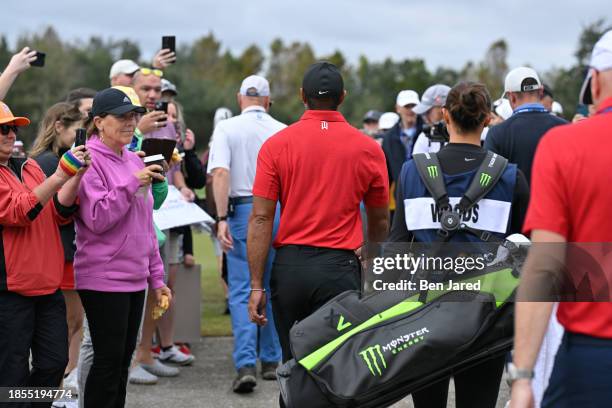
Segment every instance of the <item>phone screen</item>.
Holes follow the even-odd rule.
[[[168,108],[168,102],[166,101],[158,101],[156,104],[155,109],[159,111],[162,111],[167,114]]]
[[[168,49],[173,52],[175,52],[175,36],[163,36],[162,39],[162,49]]]
[[[75,147],[81,146],[85,145],[86,141],[86,130],[83,128],[76,129]]]
[[[42,52],[38,52],[37,50],[36,56],[36,60],[35,60],[29,64],[32,66],[39,67],[43,67],[45,64],[45,58],[46,54]]]

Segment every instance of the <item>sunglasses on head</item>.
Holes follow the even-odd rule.
[[[163,71],[158,69],[144,68],[140,68],[140,72],[144,75],[150,75],[152,74],[158,77],[163,77]]]
[[[11,125],[3,124],[1,125],[0,126],[0,130],[1,134],[6,136],[9,135],[9,134],[11,130],[16,134],[18,133],[18,127],[15,125]]]

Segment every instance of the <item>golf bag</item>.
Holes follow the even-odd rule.
[[[277,370],[282,397],[288,408],[359,407],[382,407],[390,405],[409,394],[450,375],[455,371],[504,354],[511,349],[513,334],[513,298],[518,282],[518,265],[506,262],[491,267],[477,276],[466,276],[462,282],[480,282],[480,291],[450,290],[419,292],[378,292],[362,298],[357,291],[344,292],[331,300],[307,318],[295,324],[289,333],[293,358]],[[524,251],[520,250],[510,257],[524,259]]]

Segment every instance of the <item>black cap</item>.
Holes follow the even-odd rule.
[[[342,94],[344,90],[344,85],[342,75],[335,65],[325,61],[321,61],[313,64],[307,69],[303,79],[302,86],[304,92],[307,97],[315,98],[325,98],[332,97],[339,98]]]
[[[552,90],[548,84],[544,84],[543,87],[543,94],[544,96],[548,96],[552,98],[553,98],[553,94]]]
[[[138,113],[145,113],[146,109],[142,106],[134,105],[128,95],[120,90],[115,88],[108,88],[99,92],[98,92],[94,98],[92,108],[90,113],[92,117],[101,115],[107,113],[105,114],[121,115],[128,112],[134,111]]]

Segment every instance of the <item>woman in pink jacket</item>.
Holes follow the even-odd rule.
[[[150,185],[154,179],[163,181],[162,167],[158,165],[145,166],[142,159],[125,148],[131,141],[139,116],[145,110],[120,89],[110,88],[98,93],[94,99],[88,129],[87,148],[91,155],[93,164],[84,177],[79,191],[80,209],[76,219],[77,247],[74,262],[77,289],[82,301],[88,321],[94,350],[94,359],[85,386],[85,407],[124,407],[129,367],[142,315],[146,287],[155,292],[159,304],[163,294],[171,298],[170,291],[163,282],[163,268],[152,220],[153,202]]]

